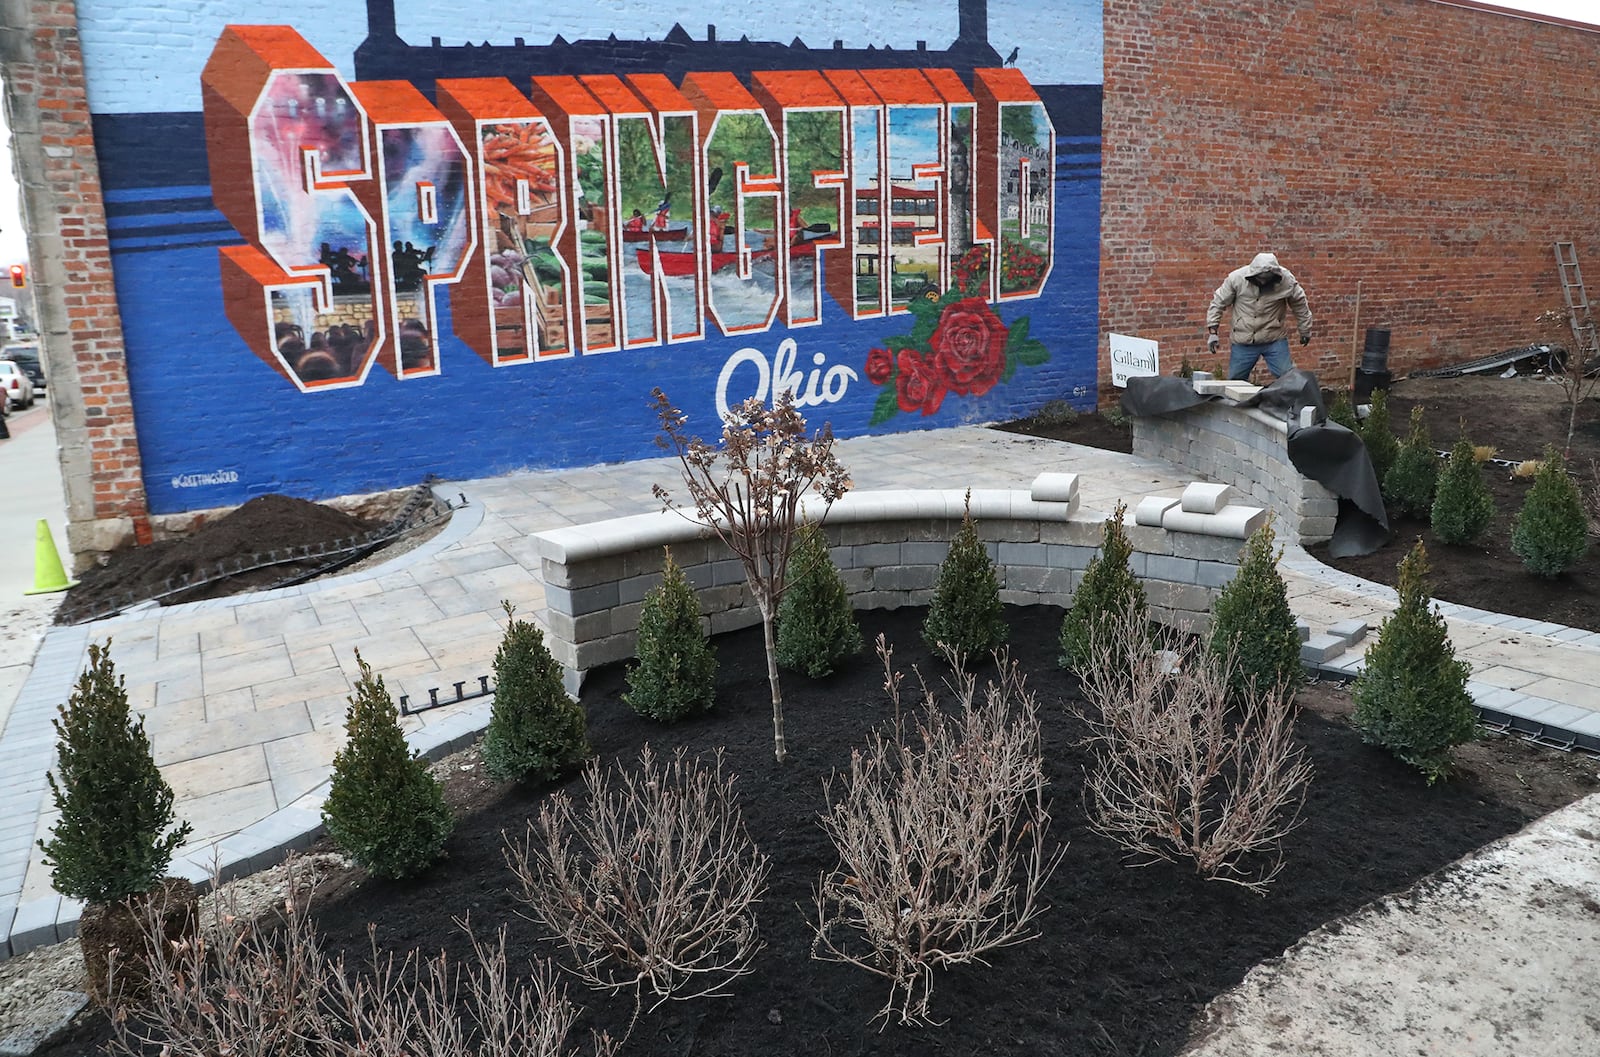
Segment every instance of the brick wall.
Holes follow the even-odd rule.
[[[1600,150],[1600,33],[1423,0],[1281,0],[1269,9],[1250,4],[1195,4],[1186,0],[1106,0],[1100,328],[1161,341],[1164,367],[1176,367],[1184,353],[1199,367],[1223,367],[1203,355],[1204,316],[1211,294],[1226,273],[1262,250],[1276,252],[1307,288],[1316,321],[1314,344],[1295,352],[1297,363],[1327,376],[1350,371],[1358,280],[1362,283],[1359,325],[1392,328],[1391,370],[1461,361],[1539,340],[1533,317],[1563,303],[1551,246],[1555,240],[1575,240],[1592,287],[1600,287],[1600,185],[1594,169]],[[1100,353],[1101,399],[1114,394],[1103,336]]]
[[[0,60],[6,79],[6,103],[20,183],[38,322],[51,377],[49,404],[56,428],[68,511],[67,539],[81,569],[96,553],[148,537],[147,511],[123,347],[122,327],[113,284],[100,179],[90,124],[74,5],[44,0],[6,0],[0,11]]]

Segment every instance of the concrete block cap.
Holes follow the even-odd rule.
[[[1229,506],[1212,515],[1192,513],[1175,508],[1169,509],[1163,517],[1163,527],[1170,531],[1180,531],[1231,539],[1247,539],[1265,523],[1268,511],[1264,508],[1241,506]]]
[[[1229,485],[1213,483],[1195,482],[1185,487],[1181,499],[1181,508],[1185,513],[1214,514],[1229,504],[1234,490]]]
[[[1149,496],[1141,499],[1134,511],[1135,525],[1162,528],[1162,520],[1168,511],[1180,504],[1177,498]]]
[[[1037,502],[1071,502],[1077,498],[1079,486],[1079,475],[1075,473],[1061,472],[1046,472],[1038,475],[1031,483],[1030,494],[1031,499]]]

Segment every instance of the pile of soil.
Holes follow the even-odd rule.
[[[57,623],[72,623],[111,608],[159,596],[164,605],[225,596],[273,585],[299,573],[308,573],[328,563],[327,555],[277,564],[233,575],[190,589],[171,593],[185,581],[211,577],[219,566],[259,554],[351,541],[379,526],[381,520],[358,517],[324,505],[280,495],[266,495],[252,499],[220,518],[207,521],[189,537],[161,541],[112,554],[107,564],[85,571],[78,586],[71,589],[57,614]]]
[[[1397,566],[1419,538],[1425,542],[1432,570],[1430,582],[1436,599],[1600,632],[1600,547],[1595,547],[1575,568],[1551,580],[1530,573],[1510,550],[1511,525],[1525,498],[1532,478],[1513,478],[1510,468],[1490,463],[1482,471],[1495,499],[1496,515],[1481,543],[1461,548],[1436,541],[1426,521],[1391,516],[1391,541],[1370,555],[1334,559],[1325,546],[1310,548],[1312,554],[1332,567],[1391,587],[1397,582]],[[1464,430],[1474,444],[1494,446],[1498,460],[1521,461],[1540,457],[1548,444],[1561,450],[1567,442],[1568,408],[1561,386],[1542,377],[1467,377],[1406,379],[1395,383],[1388,400],[1392,430],[1402,442],[1408,433],[1411,408],[1421,405],[1434,447],[1447,450]],[[1072,422],[1054,422],[1037,417],[997,425],[999,430],[1127,452],[1132,449],[1129,431],[1117,429],[1099,415],[1082,415]],[[1569,464],[1582,488],[1600,488],[1600,401],[1592,399],[1580,404]]]
[[[991,964],[938,973],[933,1006],[937,1028],[883,1027],[873,1018],[888,994],[884,982],[863,971],[811,959],[813,885],[837,860],[816,818],[825,805],[823,783],[891,714],[878,661],[866,652],[825,681],[783,676],[788,763],[774,764],[764,655],[759,627],[718,637],[718,705],[710,716],[667,727],[640,719],[620,700],[626,684],[620,664],[592,672],[583,694],[591,744],[601,765],[629,765],[647,742],[663,755],[680,745],[699,755],[723,747],[750,834],[773,866],[759,913],[764,949],[727,998],[666,1005],[642,1016],[624,1052],[638,1057],[989,1054],[1176,1054],[1197,1011],[1261,960],[1278,955],[1312,929],[1397,889],[1597,787],[1596,762],[1498,738],[1464,749],[1460,775],[1433,788],[1385,753],[1364,745],[1339,716],[1349,705],[1340,689],[1313,685],[1302,692],[1297,736],[1316,769],[1301,823],[1284,844],[1285,869],[1264,898],[1227,883],[1205,881],[1181,864],[1126,867],[1120,848],[1089,830],[1081,803],[1085,727],[1072,715],[1076,680],[1056,667],[1059,608],[1007,608],[1013,651],[1040,703],[1055,839],[1069,846],[1049,885],[1037,940],[995,953]],[[448,791],[463,816],[440,863],[414,883],[387,883],[352,870],[317,896],[315,914],[329,948],[366,962],[369,921],[383,950],[470,953],[457,919],[467,917],[481,936],[505,924],[515,966],[534,956],[561,958],[510,895],[502,833],[519,838],[551,787],[507,788],[485,782],[477,761],[464,761]],[[915,669],[937,685],[945,670],[919,639],[925,608],[859,614],[868,643],[883,632],[915,699]],[[625,1030],[632,1000],[593,995],[573,981],[571,996],[588,1010],[578,1029]],[[104,1021],[89,1017],[46,1054],[77,1057],[105,1035]],[[578,795],[582,783],[575,776],[560,787]]]

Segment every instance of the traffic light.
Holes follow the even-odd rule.
[[[11,285],[15,288],[20,289],[25,288],[27,284],[26,271],[26,266],[22,264],[14,264],[10,266]]]

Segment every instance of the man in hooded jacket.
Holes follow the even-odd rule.
[[[1249,265],[1232,271],[1215,292],[1207,314],[1208,348],[1214,354],[1220,345],[1218,331],[1224,309],[1232,306],[1229,379],[1247,380],[1258,359],[1264,359],[1274,378],[1279,377],[1293,367],[1284,323],[1289,309],[1294,311],[1301,346],[1311,340],[1312,316],[1304,290],[1289,271],[1281,265],[1274,254],[1262,252],[1256,255]]]

